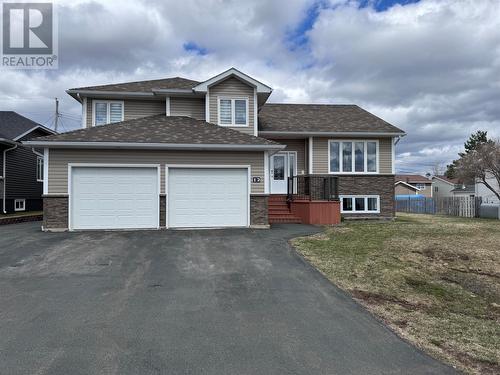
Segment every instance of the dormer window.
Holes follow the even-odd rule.
[[[94,117],[93,125],[96,126],[108,124],[123,121],[124,117],[124,106],[123,101],[94,101],[93,111]]]
[[[219,97],[218,102],[218,108],[219,118],[218,124],[222,126],[248,126],[248,98],[227,98]]]

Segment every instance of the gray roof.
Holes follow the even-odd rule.
[[[454,189],[451,190],[451,192],[472,193],[475,193],[475,185],[464,185],[456,184]]]
[[[264,105],[259,113],[259,131],[302,132],[352,132],[397,133],[404,134],[404,131],[394,126],[356,105],[305,104],[280,104],[270,103]]]
[[[170,78],[161,79],[130,82],[104,85],[83,87],[70,89],[69,91],[81,91],[85,90],[100,91],[133,92],[150,92],[154,89],[191,89],[200,82],[180,77],[174,77]]]
[[[45,130],[48,134],[53,132],[53,131],[13,111],[0,111],[0,138],[4,138],[10,140],[14,140],[20,136],[33,129],[37,128]]]
[[[68,142],[110,142],[133,143],[165,144],[228,145],[273,146],[279,145],[278,143],[262,138],[250,135],[231,129],[222,127],[189,117],[181,116],[168,116],[161,114],[126,121],[63,133],[55,135],[36,138],[35,141]]]

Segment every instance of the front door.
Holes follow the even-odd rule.
[[[271,183],[270,190],[271,194],[286,194],[287,192],[288,177],[296,175],[296,152],[281,152],[271,156],[270,165],[270,171]]]

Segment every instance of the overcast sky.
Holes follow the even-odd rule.
[[[204,80],[233,66],[273,87],[271,102],[312,103],[355,103],[406,131],[408,135],[397,146],[398,171],[425,173],[438,163],[445,164],[454,158],[470,133],[480,129],[487,130],[492,137],[500,137],[500,0],[373,0],[347,1],[343,0],[223,1],[202,0],[164,1],[58,0],[59,34],[59,69],[52,71],[0,70],[0,110],[13,110],[44,124],[51,125],[55,96],[61,99],[60,109],[65,115],[62,131],[80,126],[81,106],[64,92],[67,88],[126,81],[181,76],[197,80]]]

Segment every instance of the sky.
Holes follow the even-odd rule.
[[[59,36],[59,69],[50,71],[0,70],[0,110],[12,110],[48,126],[53,126],[54,98],[60,98],[60,110],[63,114],[60,130],[70,130],[80,126],[81,105],[65,93],[67,88],[179,76],[202,81],[233,66],[274,88],[269,102],[357,104],[408,133],[398,144],[396,153],[397,171],[403,173],[425,173],[444,166],[456,157],[468,135],[477,130],[487,130],[491,137],[500,137],[500,0],[258,0],[254,1],[204,0],[163,1],[159,0],[57,0]]]

